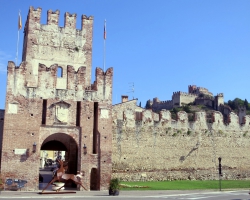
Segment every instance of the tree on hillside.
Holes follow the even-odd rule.
[[[245,106],[247,109],[248,111],[249,107],[248,102],[245,98],[245,101],[239,98],[235,98],[233,101],[231,100],[228,101],[228,105],[233,109],[231,110],[237,110],[239,106]]]
[[[248,99],[245,99],[244,104],[244,105],[246,108],[246,110],[249,110],[249,104],[247,100]]]
[[[149,99],[146,103],[145,107],[146,109],[150,109],[151,107],[150,101]]]
[[[191,111],[191,107],[189,105],[185,105],[184,104],[183,109],[186,113],[190,113]]]

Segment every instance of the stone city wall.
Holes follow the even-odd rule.
[[[173,105],[174,107],[178,106],[182,106],[182,103],[188,104],[189,103],[194,102],[195,98],[199,97],[195,94],[192,94],[184,92],[180,92],[180,91],[178,92],[174,92],[172,96]]]
[[[194,122],[188,122],[187,114],[183,111],[179,112],[177,121],[172,121],[170,112],[165,110],[161,111],[158,118],[151,110],[144,110],[142,114],[143,116],[141,121],[137,121],[131,116],[124,119],[113,118],[113,153],[112,157],[113,167],[113,177],[118,177],[125,181],[146,180],[159,180],[194,179],[218,179],[218,157],[222,157],[223,178],[228,179],[248,178],[249,174],[250,156],[248,150],[250,146],[250,116],[245,116],[245,125],[239,125],[238,116],[233,113],[230,114],[230,122],[227,126],[223,122],[223,115],[216,110],[213,115],[213,123],[207,123],[205,111],[196,113]],[[135,114],[130,110],[130,115]]]
[[[164,109],[169,109],[169,110],[173,108],[173,101],[171,100],[165,101],[161,101],[157,98],[155,98],[153,99],[152,110],[156,112],[157,111]]]
[[[207,105],[205,106],[213,107],[213,101],[215,100],[208,98],[196,98],[195,100],[195,104],[198,105]]]

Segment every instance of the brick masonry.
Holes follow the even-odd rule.
[[[0,131],[3,126],[1,157],[1,176],[28,180],[27,190],[38,190],[38,179],[40,160],[40,150],[50,142],[56,141],[61,143],[66,147],[70,173],[76,174],[76,171],[84,171],[85,175],[82,181],[87,189],[107,190],[111,176],[112,132],[112,86],[113,68],[109,68],[105,73],[101,68],[96,68],[96,78],[93,84],[90,83],[91,77],[92,43],[93,17],[81,16],[82,30],[76,30],[76,14],[65,13],[65,27],[58,27],[59,11],[47,11],[47,25],[40,24],[42,9],[30,7],[24,30],[23,60],[20,66],[15,66],[14,62],[8,62],[8,69],[6,102],[4,122],[1,118],[3,111],[0,112]],[[82,151],[85,144],[87,148],[87,155]]]

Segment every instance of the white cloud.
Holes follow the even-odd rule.
[[[12,56],[7,54],[4,52],[0,50],[0,73],[6,73],[7,69],[8,61],[11,60],[12,60]]]

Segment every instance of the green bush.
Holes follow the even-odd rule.
[[[191,135],[192,133],[192,131],[188,130],[187,133],[187,135]]]
[[[172,137],[173,135],[173,137],[177,136],[177,135],[176,131],[175,133],[173,133]]]
[[[120,180],[118,178],[114,178],[110,180],[110,182],[109,189],[114,191],[115,190],[119,190],[120,188]]]

